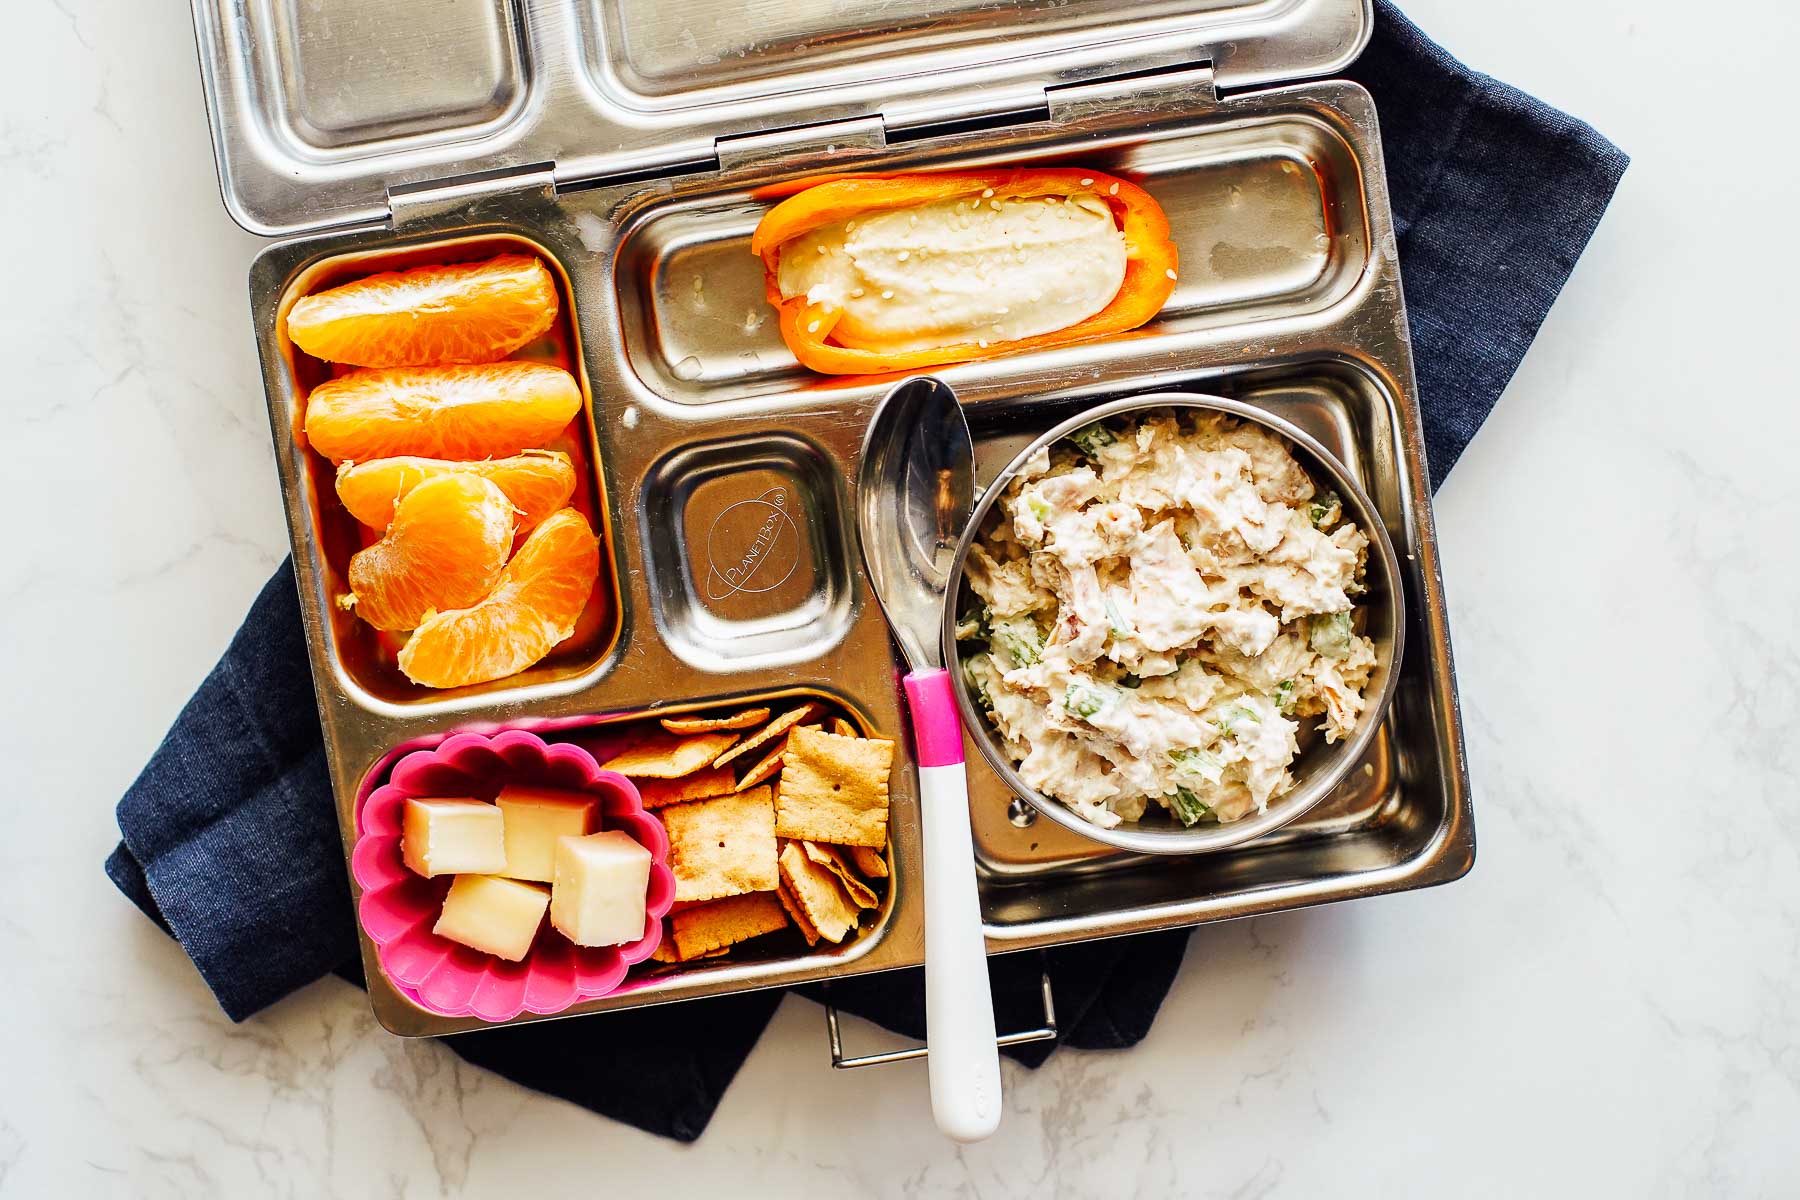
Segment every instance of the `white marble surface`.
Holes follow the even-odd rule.
[[[1749,0],[1724,24],[1673,0],[1412,0],[1413,13],[1461,54],[1596,122],[1637,157],[1613,211],[1490,426],[1444,488],[1438,508],[1477,797],[1480,858],[1471,878],[1445,889],[1199,931],[1163,1020],[1136,1052],[1061,1055],[1036,1075],[1008,1068],[1009,1120],[994,1142],[958,1152],[932,1133],[920,1069],[836,1075],[827,1068],[818,1009],[788,1001],[698,1146],[683,1149],[529,1093],[375,1027],[360,993],[328,981],[237,1027],[224,1020],[178,950],[124,903],[98,871],[116,836],[111,809],[286,548],[244,296],[252,240],[218,204],[185,5],[127,0],[15,0],[0,87],[0,209],[8,229],[0,278],[1,726],[10,811],[0,843],[0,1194],[527,1196],[671,1184],[693,1194],[940,1195],[1792,1195],[1800,1191],[1800,661],[1795,341],[1799,173],[1785,122],[1800,17],[1778,0]]]

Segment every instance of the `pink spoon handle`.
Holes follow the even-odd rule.
[[[975,874],[961,726],[947,670],[935,669],[911,673],[904,680],[918,752],[924,853],[928,1072],[935,1121],[945,1134],[963,1143],[980,1140],[994,1133],[1001,1116],[1001,1084],[995,1026]]]

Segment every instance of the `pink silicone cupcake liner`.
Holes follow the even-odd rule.
[[[531,733],[515,730],[492,735],[456,733],[432,749],[412,752],[395,763],[388,782],[367,796],[357,811],[358,837],[352,856],[352,873],[363,891],[358,910],[364,929],[377,945],[379,964],[397,988],[421,1007],[440,1015],[506,1022],[524,1011],[547,1016],[618,989],[631,965],[647,959],[662,941],[662,919],[674,901],[674,878],[667,865],[667,836],[659,820],[644,810],[638,792],[627,778],[601,768],[589,752],[576,745],[549,744]],[[546,922],[525,959],[513,964],[443,938],[432,932],[451,878],[423,879],[404,866],[400,844],[404,801],[413,797],[464,796],[491,801],[505,783],[526,783],[588,793],[600,797],[601,829],[624,831],[652,853],[645,934],[636,942],[616,947],[576,947]]]

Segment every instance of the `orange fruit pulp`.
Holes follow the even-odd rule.
[[[459,610],[437,612],[425,618],[399,652],[398,663],[407,677],[424,686],[442,689],[486,682],[516,674],[544,658],[555,646],[571,636],[595,586],[599,570],[599,544],[586,519],[574,509],[562,509],[537,526],[505,569],[498,584],[481,602]]]
[[[426,480],[411,490],[396,507],[392,523],[383,539],[352,556],[347,573],[352,592],[342,602],[375,628],[391,630],[416,628],[435,609],[460,609],[482,600],[502,576],[512,541],[514,507],[497,484],[474,475],[452,473]]]
[[[559,304],[555,283],[546,265],[535,257],[513,253],[474,263],[423,266],[375,274],[299,299],[287,313],[288,334],[302,350],[325,361],[369,367],[387,367],[485,363],[500,360],[544,334],[556,320]]]
[[[485,478],[500,488],[514,508],[516,530],[528,531],[570,501],[577,478],[570,456],[559,451],[531,450],[517,456],[483,461],[459,461],[407,456],[384,458],[363,462],[345,462],[337,471],[336,493],[347,510],[362,524],[382,531],[392,522],[396,506],[421,483],[450,473],[462,473]]]
[[[305,431],[312,448],[335,463],[408,455],[445,459],[480,459],[510,455],[550,442],[581,409],[581,393],[573,377],[560,367],[530,362],[511,361],[484,365],[360,370],[321,383],[308,395],[304,419]]]

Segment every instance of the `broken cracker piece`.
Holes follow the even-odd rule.
[[[780,736],[809,716],[818,707],[809,701],[777,718],[764,728],[741,743],[729,748],[712,760],[712,766],[721,766],[735,758]]]
[[[853,870],[844,851],[839,848],[803,840],[800,844],[810,860],[831,872],[838,880],[851,900],[859,908],[872,909],[878,907],[878,900],[874,892]]]
[[[665,733],[655,733],[601,765],[606,769],[631,777],[671,779],[687,776],[705,766],[738,741],[739,735],[734,732],[718,732],[683,737]]]
[[[819,940],[819,934],[794,899],[792,893],[784,882],[777,888],[777,895],[784,908],[800,931],[810,947],[816,945]]]
[[[734,790],[734,775],[730,768],[707,768],[675,779],[644,779],[636,785],[645,809],[658,809],[669,805],[726,794]]]
[[[832,718],[830,732],[840,736],[853,737],[859,736],[859,730],[849,721],[841,716]]]
[[[864,876],[871,879],[889,877],[889,871],[884,855],[880,849],[862,846],[849,846],[843,848],[849,855],[857,870]]]
[[[781,850],[779,861],[782,882],[786,885],[795,904],[821,937],[836,943],[856,928],[858,909],[845,893],[834,874],[812,861],[797,842],[788,842]]]
[[[860,845],[879,849],[885,846],[888,809],[888,778],[895,744],[888,740],[852,738],[804,729],[795,731],[786,748],[776,804],[776,829],[778,836],[844,845]]]
[[[780,768],[788,743],[789,738],[784,738],[781,745],[756,764],[736,786],[739,791],[765,781],[774,775]],[[806,725],[799,728],[818,729],[822,727],[814,725]]]
[[[693,715],[661,718],[660,725],[670,733],[684,736],[705,733],[725,731],[740,731],[762,723],[769,718],[771,710],[765,706],[744,710],[726,717],[709,717]]]
[[[732,945],[787,927],[788,915],[772,889],[729,897],[682,912],[669,920],[675,951],[682,962],[724,950]]]
[[[666,807],[659,813],[669,838],[668,864],[676,879],[675,901],[711,900],[744,893],[773,890],[778,884],[777,855],[770,788],[764,787]]]

